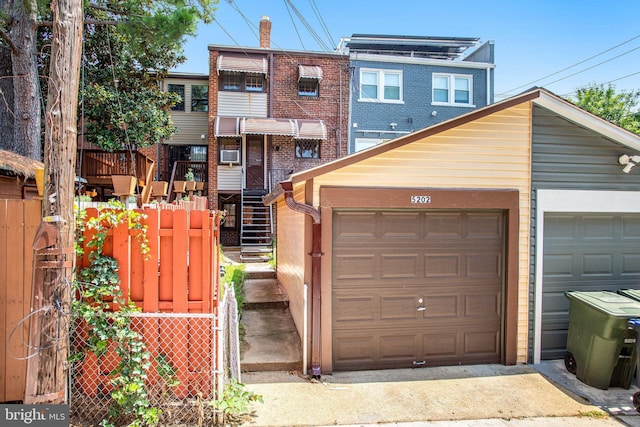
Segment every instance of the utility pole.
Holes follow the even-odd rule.
[[[73,281],[75,224],[74,217],[74,200],[77,136],[77,113],[83,25],[82,0],[51,0],[52,20],[51,56],[46,109],[44,146],[45,184],[43,199],[43,225],[41,230],[56,236],[47,240],[47,257],[39,281],[34,281],[34,295],[40,295],[39,304],[53,306],[62,314],[60,322],[54,322],[39,330],[31,328],[30,342],[41,342],[41,336],[56,336],[57,345],[46,347],[28,364],[25,403],[63,403],[64,395],[68,354],[67,346],[70,322],[71,286]],[[30,389],[29,384],[33,384],[37,384]]]

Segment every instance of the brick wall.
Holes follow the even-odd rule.
[[[292,138],[272,137],[272,146],[280,146],[278,151],[272,150],[271,167],[275,169],[292,170],[296,172],[304,170],[346,155],[348,143],[347,137],[349,86],[349,78],[348,57],[339,55],[307,56],[276,53],[274,57],[272,108],[273,117],[286,118],[323,120],[327,130],[327,139],[321,143],[321,159],[295,159],[295,142]],[[319,84],[319,97],[298,96],[298,65],[309,65],[320,66],[323,71],[323,77]]]

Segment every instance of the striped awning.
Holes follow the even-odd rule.
[[[250,73],[266,74],[268,69],[267,58],[264,56],[244,54],[238,54],[235,53],[231,54],[223,54],[218,57],[217,66],[218,72],[223,71],[230,71]]]
[[[241,122],[240,131],[243,134],[279,135],[290,136],[297,136],[297,129],[295,120],[289,119],[261,118],[243,118]]]
[[[214,118],[214,137],[238,137],[244,134],[271,135],[292,136],[297,139],[314,139],[327,140],[327,135],[326,126],[322,120],[295,119],[279,118],[254,118],[232,117],[222,117],[218,116]]]
[[[239,129],[240,117],[222,117],[216,116],[214,123],[214,136],[219,137],[237,137],[241,136]]]
[[[326,126],[322,120],[304,120],[300,119],[296,120],[297,126],[297,132],[296,139],[314,139],[327,140],[327,135]]]
[[[303,65],[299,65],[299,79],[312,79],[321,80],[323,76],[322,68],[318,66]]]

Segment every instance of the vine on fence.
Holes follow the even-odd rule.
[[[88,323],[88,334],[86,346],[82,351],[72,356],[72,361],[78,361],[85,357],[87,352],[92,352],[99,358],[105,354],[110,344],[115,345],[115,351],[119,358],[119,363],[110,376],[113,388],[111,395],[113,401],[109,411],[109,419],[102,422],[102,426],[113,426],[112,420],[123,416],[133,418],[131,426],[158,424],[160,412],[157,408],[151,407],[146,388],[147,371],[150,366],[150,355],[146,348],[141,335],[132,329],[130,314],[140,311],[135,304],[127,301],[120,288],[120,282],[117,272],[119,268],[117,261],[112,257],[103,254],[104,245],[109,232],[122,224],[126,224],[128,228],[142,230],[136,236],[144,253],[150,252],[146,236],[146,227],[142,222],[146,215],[127,209],[121,202],[112,202],[106,209],[102,209],[97,217],[86,220],[86,214],[78,211],[76,228],[77,234],[76,249],[79,255],[82,255],[83,233],[86,228],[96,232],[86,246],[92,249],[88,257],[90,265],[78,272],[75,287],[80,297],[73,302],[74,313]]]

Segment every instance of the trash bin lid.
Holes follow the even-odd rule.
[[[632,289],[622,289],[624,290],[619,290],[618,293],[625,296],[635,300],[640,301],[640,290]]]
[[[571,300],[574,300],[590,306],[613,317],[630,318],[640,317],[640,302],[612,292],[606,291],[569,291],[564,294]]]

